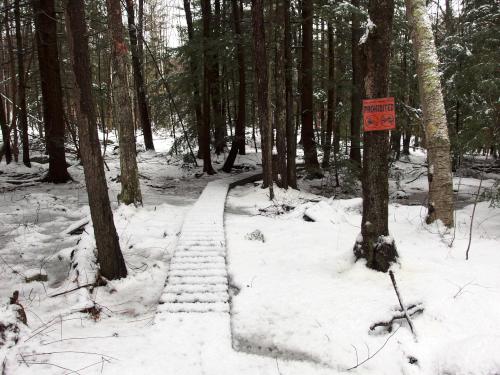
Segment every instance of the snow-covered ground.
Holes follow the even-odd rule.
[[[362,262],[353,263],[352,247],[359,232],[361,198],[339,199],[316,195],[328,180],[301,182],[302,192],[276,189],[277,198],[270,203],[266,191],[251,183],[231,190],[227,203],[225,221],[231,296],[230,320],[222,313],[155,316],[183,219],[207,183],[224,175],[198,177],[201,169],[183,165],[182,156],[170,155],[171,139],[166,136],[155,139],[156,152],[139,152],[138,158],[144,207],[117,206],[116,197],[120,189],[118,156],[112,144],[107,146],[108,183],[118,232],[130,276],[90,291],[84,288],[75,290],[75,270],[91,279],[94,270],[83,256],[93,247],[92,226],[87,224],[89,213],[81,166],[70,158],[70,172],[76,181],[58,186],[36,182],[48,165],[35,163],[30,170],[19,164],[0,165],[0,324],[16,323],[16,312],[6,303],[16,289],[27,316],[27,326],[20,324],[20,332],[10,326],[0,338],[0,369],[6,374],[75,374],[268,375],[317,375],[341,373],[359,364],[352,372],[362,374],[500,374],[500,209],[481,201],[477,206],[469,261],[465,260],[473,198],[480,180],[470,177],[454,178],[460,208],[456,215],[456,231],[447,232],[441,227],[424,223],[426,180],[423,154],[419,152],[391,167],[390,229],[401,257],[393,269],[405,303],[424,310],[413,317],[418,338],[413,337],[407,325],[398,319],[391,334],[379,328],[372,332],[370,325],[391,319],[399,305],[388,275],[368,270]],[[250,151],[248,156],[238,156],[238,164],[256,165],[257,157]],[[482,187],[490,188],[495,182],[486,178]]]
[[[362,261],[355,263],[352,250],[361,222],[361,199],[340,200],[324,199],[304,193],[287,193],[279,191],[272,207],[265,192],[260,187],[233,189],[228,202],[229,212],[226,222],[228,237],[228,262],[235,293],[232,305],[233,340],[240,350],[285,358],[296,358],[329,366],[340,372],[355,366],[373,354],[387,342],[381,351],[356,371],[366,374],[500,374],[500,356],[498,350],[500,343],[500,213],[485,202],[478,205],[469,262],[465,258],[472,205],[457,211],[457,232],[450,248],[453,232],[447,233],[437,225],[425,225],[423,207],[391,204],[389,214],[390,230],[395,239],[400,257],[399,264],[393,268],[401,292],[407,305],[418,304],[425,310],[413,319],[418,335],[416,341],[404,323],[390,339],[388,332],[370,332],[372,324],[390,319],[399,305],[388,274],[368,270]],[[265,215],[281,205],[294,208],[280,215]],[[261,231],[264,240],[250,240],[248,234],[256,230]],[[304,215],[314,221],[304,221]]]

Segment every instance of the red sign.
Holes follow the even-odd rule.
[[[396,128],[395,119],[395,108],[393,96],[388,98],[369,99],[363,100],[363,115],[364,131],[375,131],[395,129]]]

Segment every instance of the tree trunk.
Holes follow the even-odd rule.
[[[443,224],[449,227],[453,226],[453,191],[451,167],[450,144],[445,110],[438,67],[438,60],[431,26],[424,0],[406,0],[407,14],[412,32],[412,39],[417,68],[420,97],[422,107],[428,162],[429,167],[428,171],[429,191],[427,223],[431,223],[437,220],[441,220]]]
[[[397,253],[394,241],[389,235],[388,224],[388,165],[389,145],[388,130],[376,131],[364,132],[364,149],[362,183],[363,197],[363,213],[361,227],[361,237],[357,240],[354,250],[356,258],[366,258],[368,267],[385,273],[397,257]],[[375,26],[371,29],[365,46],[366,67],[364,73],[364,86],[367,99],[386,97],[388,93],[390,53],[390,47],[394,9],[394,0],[369,0],[369,16]]]
[[[277,172],[280,176],[279,183],[280,187],[287,189],[288,185],[287,152],[287,142],[286,138],[287,134],[286,111],[286,96],[285,77],[286,71],[285,50],[287,47],[285,44],[285,3],[281,0],[276,0],[276,11],[274,27],[276,37],[275,42],[275,110],[276,136],[277,160]]]
[[[243,36],[241,31],[240,8],[237,0],[231,0],[232,4],[232,10],[234,21],[234,29],[236,42],[238,71],[238,76],[239,80],[238,87],[238,110],[236,119],[235,134],[234,138],[232,142],[231,149],[222,170],[226,172],[230,172],[234,164],[237,154],[245,155],[245,133],[246,111],[246,88],[245,65],[245,59],[242,41]]]
[[[64,183],[72,179],[67,170],[67,165],[65,157],[65,133],[64,110],[62,96],[61,80],[57,38],[57,21],[54,0],[34,0],[32,3],[35,17],[36,39],[41,85],[43,109],[43,116],[45,127],[45,138],[47,142],[47,151],[49,158],[49,170],[44,179],[46,182],[59,183]]]
[[[258,116],[261,132],[262,154],[262,159],[264,179],[264,187],[269,187],[270,200],[274,199],[273,184],[272,157],[272,129],[269,120],[268,97],[268,66],[266,50],[264,25],[263,0],[252,0],[252,18],[253,36],[254,58],[255,79],[258,105]]]
[[[2,139],[3,145],[0,151],[0,163],[4,155],[6,159],[6,164],[9,164],[12,160],[12,155],[10,143],[10,131],[9,127],[7,123],[7,118],[2,94],[0,97],[0,126],[2,134]],[[3,24],[0,24],[0,35],[2,35],[2,28]],[[1,79],[4,80],[3,69],[2,71]],[[2,55],[2,61],[3,59],[3,53]],[[3,42],[2,44],[0,46],[3,46]]]
[[[301,113],[301,106],[302,95],[300,95],[301,90],[302,86],[302,76],[301,72],[302,68],[302,49],[297,47],[302,44],[302,25],[298,23],[291,34],[292,38],[290,48],[292,48],[292,46],[296,46],[295,51],[295,60],[296,62],[294,72],[294,76],[297,82],[297,90],[296,90],[299,94],[295,96],[295,110],[294,115],[295,125],[295,134],[298,135],[301,128],[301,122],[302,118]],[[298,11],[296,12],[290,0],[290,15],[289,19],[293,17],[295,19],[299,18]],[[295,151],[298,144],[302,144],[302,136],[301,134],[298,142],[297,139],[294,140],[295,144]],[[292,67],[292,59],[291,62]]]
[[[197,58],[194,52],[190,50],[189,58],[189,62],[191,74],[194,107],[195,111],[195,117],[197,133],[198,147],[199,147],[198,154],[198,158],[203,158],[204,154],[202,148],[203,144],[202,139],[202,133],[203,125],[201,101],[200,95],[199,74],[198,76]],[[190,0],[184,0],[184,7],[186,19],[189,43],[193,43],[194,39],[194,30],[191,9],[190,4]]]
[[[308,178],[319,178],[323,176],[318,160],[313,125],[313,32],[313,0],[302,0],[302,28],[303,32],[302,39],[302,60],[301,73],[302,77],[301,98],[301,114],[302,124],[301,133],[304,152],[304,156],[305,166]]]
[[[412,130],[408,129],[404,132],[403,139],[403,141],[402,154],[408,156],[410,155],[410,149],[411,135],[411,131]]]
[[[211,64],[210,44],[211,28],[210,24],[211,18],[211,7],[210,0],[201,0],[202,16],[203,48],[203,124],[201,142],[201,148],[203,152],[203,171],[210,175],[215,174],[211,161],[210,144],[210,114]]]
[[[406,47],[403,52],[403,65],[404,87],[404,97],[403,101],[404,105],[411,106],[412,104],[410,100],[411,90],[411,74],[409,70],[408,55]],[[407,113],[405,117],[406,122],[406,126],[402,126],[402,154],[409,156],[410,154],[411,128],[411,116]],[[404,40],[407,44],[409,41],[409,35],[405,32]]]
[[[351,40],[352,62],[352,78],[351,101],[351,117],[350,140],[351,144],[350,153],[350,159],[361,166],[360,133],[362,106],[361,100],[362,98],[362,79],[363,75],[362,70],[362,61],[361,46],[359,45],[362,34],[360,26],[360,0],[352,0],[352,6],[356,8],[356,10],[352,12]]]
[[[290,187],[297,189],[296,162],[296,131],[293,119],[294,115],[293,102],[293,85],[292,68],[293,60],[292,55],[290,13],[290,0],[281,0],[283,3],[284,42],[284,61],[285,83],[286,116],[285,118],[286,124],[287,154],[287,180]]]
[[[400,159],[401,147],[401,142],[402,134],[400,130],[399,129],[395,129],[391,131],[390,137],[391,149],[393,157],[394,160],[398,160]]]
[[[29,148],[28,121],[27,123],[26,93],[25,73],[24,64],[24,53],[23,40],[21,32],[20,7],[19,0],[15,0],[14,5],[14,11],[16,35],[17,63],[18,62],[17,71],[18,69],[18,100],[19,110],[18,114],[19,118],[20,129],[22,133],[21,137],[23,152],[23,162],[27,167],[31,167]]]
[[[10,114],[10,126],[9,130],[13,132],[13,140],[11,149],[15,162],[18,162],[18,135],[17,115],[18,111],[17,104],[18,99],[17,92],[17,77],[15,62],[16,62],[10,29],[11,29],[9,19],[10,21],[8,0],[4,0],[4,20],[6,32],[5,38],[6,40],[9,58],[10,78],[11,76],[10,85],[10,95],[12,102]],[[7,124],[9,121],[9,111],[6,115]]]
[[[134,4],[132,0],[126,0],[126,6],[130,41],[132,56],[132,62],[134,81],[136,92],[139,114],[144,140],[146,150],[154,150],[154,146],[152,132],[149,110],[147,102],[147,94],[141,63],[140,52],[139,54],[138,43],[137,28],[135,24]]]
[[[142,75],[145,77],[144,72],[145,74],[144,67],[144,50],[143,46],[144,46],[143,40],[144,34],[144,0],[138,0],[138,18],[137,31],[138,45],[137,43],[138,50],[138,54],[140,65]]]
[[[9,164],[12,160],[12,155],[10,143],[10,130],[7,121],[6,110],[4,106],[3,96],[0,94],[0,126],[2,134],[2,140],[3,144],[0,150],[0,163],[5,154],[6,160],[6,164]],[[2,66],[2,70],[1,79],[4,82],[5,76]],[[0,35],[3,35],[3,29],[2,31],[3,24],[0,24]],[[0,42],[0,48],[3,47],[3,43]],[[3,62],[4,57],[2,52],[1,57]]]
[[[12,156],[10,142],[10,130],[7,124],[4,105],[2,96],[0,99],[0,126],[1,126],[3,146],[0,152],[0,162],[4,154],[6,159],[6,164],[9,164],[12,160]]]
[[[219,43],[220,29],[220,0],[215,0],[215,9],[210,37],[212,44],[210,50],[210,54],[212,63],[210,66],[210,88],[212,107],[214,130],[214,149],[216,154],[219,155],[224,152],[226,146],[225,139],[226,131],[223,110],[220,82],[218,45],[212,45],[215,43]]]
[[[328,78],[328,73],[326,68],[327,48],[327,31],[325,31],[325,23],[324,19],[321,19],[320,24],[320,37],[318,37],[320,44],[319,50],[320,58],[320,88],[321,92],[327,92]],[[324,98],[321,96],[319,104],[319,114],[320,144],[323,151],[323,159],[325,149],[327,114],[327,98]]]
[[[327,101],[327,122],[325,136],[325,140],[323,164],[323,168],[328,168],[330,164],[330,158],[332,143],[332,137],[335,123],[336,103],[336,92],[335,88],[336,84],[335,69],[335,51],[333,27],[333,23],[328,22],[327,28],[328,50],[328,78]]]
[[[128,49],[125,43],[123,32],[122,15],[120,4],[120,0],[107,0],[108,22],[108,27],[110,31],[111,47],[111,51],[113,66],[113,90],[115,101],[115,118],[118,125],[120,156],[120,166],[121,172],[120,177],[122,189],[118,197],[119,201],[125,204],[142,204],[142,197],[139,182],[136,158],[136,144],[132,110],[127,85],[127,69],[126,62]]]
[[[97,257],[100,269],[100,274],[107,279],[118,279],[127,276],[126,266],[122,255],[110,205],[105,175],[98,136],[95,109],[92,97],[90,61],[88,46],[88,31],[85,23],[84,0],[65,0],[67,32],[74,75],[73,80],[76,84],[74,90],[77,106],[78,127],[81,153],[90,209],[97,249]]]

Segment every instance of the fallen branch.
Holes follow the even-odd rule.
[[[412,183],[413,182],[417,180],[422,176],[428,172],[425,171],[423,172],[420,173],[420,175],[419,173],[417,177],[411,180],[403,182],[406,184]]]
[[[96,282],[84,284],[69,290],[52,295],[49,296],[49,298],[53,298],[59,296],[73,292],[82,288],[91,287],[105,286],[107,284],[105,280],[99,277]]]
[[[374,331],[377,327],[386,327],[387,332],[391,333],[393,329],[393,325],[397,320],[407,319],[403,311],[399,309],[398,313],[393,316],[390,320],[377,322],[370,326],[370,331]],[[408,316],[412,317],[425,311],[421,304],[413,304],[408,306],[407,310]]]
[[[401,307],[402,312],[408,323],[411,331],[416,339],[417,336],[416,331],[409,314],[404,304],[401,296],[398,289],[393,271],[391,270],[390,269],[389,273],[394,289]]]

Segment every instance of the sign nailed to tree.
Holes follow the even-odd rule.
[[[396,129],[395,118],[395,111],[394,98],[390,97],[386,98],[369,99],[363,100],[363,115],[364,131],[374,131]]]

